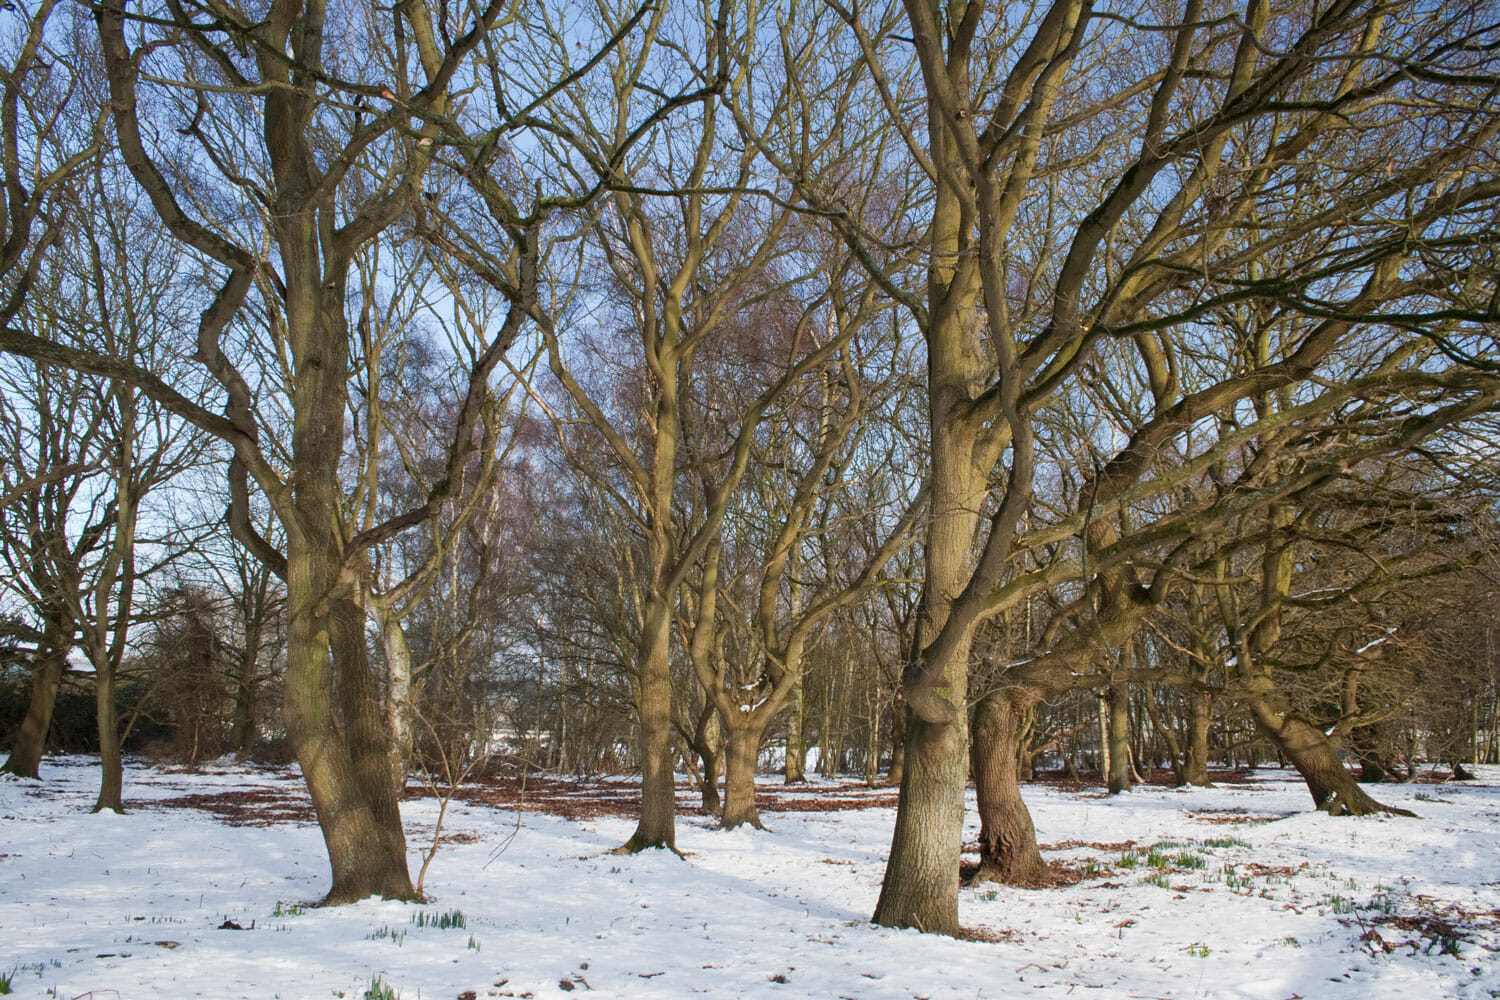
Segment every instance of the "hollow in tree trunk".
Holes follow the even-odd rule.
[[[66,663],[66,649],[50,644],[44,644],[41,663],[33,670],[27,711],[14,735],[9,756],[0,771],[31,779],[39,779],[39,766],[45,752],[46,740],[58,692]]]
[[[980,842],[980,866],[968,883],[995,882],[1020,886],[1036,886],[1048,883],[1052,875],[1037,846],[1033,821],[1020,793],[1019,768],[1022,729],[1026,713],[1040,696],[1030,689],[999,689],[983,697],[975,708],[971,744],[971,759],[981,823]]]

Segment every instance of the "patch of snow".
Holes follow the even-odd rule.
[[[628,838],[635,823],[620,816],[574,821],[528,811],[516,833],[516,811],[455,800],[444,829],[468,841],[444,844],[428,872],[429,903],[363,902],[333,909],[302,908],[328,887],[327,861],[316,825],[228,826],[207,812],[159,804],[184,795],[247,790],[305,797],[295,769],[248,768],[219,761],[199,773],[128,766],[125,815],[90,815],[98,771],[83,757],[45,761],[42,782],[0,779],[0,973],[11,972],[16,997],[362,998],[376,975],[406,1000],[476,996],[676,998],[697,995],[873,1000],[1024,997],[1123,1000],[1131,997],[1366,1000],[1383,997],[1494,997],[1500,990],[1500,889],[1493,860],[1500,855],[1500,767],[1479,768],[1477,784],[1379,786],[1378,798],[1416,810],[1422,818],[1332,818],[1316,812],[1295,773],[1266,768],[1249,782],[1204,789],[1136,788],[1129,797],[1099,798],[1036,785],[1024,789],[1048,858],[1092,873],[1074,887],[1031,891],[994,886],[960,891],[960,920],[992,941],[964,941],[871,926],[894,816],[890,807],[764,814],[770,832],[744,828],[724,834],[696,813],[679,816],[679,857],[661,851],[620,858],[607,852]],[[414,872],[431,834],[438,804],[427,797],[402,803]],[[1455,921],[1457,956],[1417,925],[1429,916]],[[1156,871],[1138,859],[1165,840],[1160,855],[1202,858]],[[412,919],[461,910],[466,926],[444,930]],[[971,799],[965,842],[977,835]]]

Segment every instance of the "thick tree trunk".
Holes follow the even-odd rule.
[[[1279,712],[1261,699],[1251,702],[1251,711],[1259,729],[1302,776],[1317,808],[1332,815],[1365,815],[1380,812],[1412,816],[1409,811],[1381,804],[1365,792],[1342,762],[1337,746],[1316,727],[1289,712]]]
[[[909,715],[907,721],[906,750],[895,830],[887,868],[874,917],[876,924],[953,935],[958,934],[957,893],[963,816],[967,731],[962,722],[938,726]]]
[[[641,810],[636,831],[616,852],[633,853],[652,848],[665,848],[675,852],[675,791],[671,749],[671,723],[672,687],[670,669],[670,611],[663,597],[653,596],[648,603],[647,615],[639,646],[639,676],[637,690],[642,778]]]
[[[107,656],[104,663],[95,662],[96,711],[101,767],[99,794],[92,811],[97,813],[106,810],[123,813],[123,765],[118,714],[115,693],[115,675],[112,663],[107,662]]]
[[[358,631],[358,648],[363,651],[363,630],[350,627],[357,608],[346,596],[332,596],[332,550],[293,536],[288,552],[288,623],[284,721],[310,793],[329,856],[333,884],[323,901],[332,906],[375,896],[409,900],[417,897],[407,866],[404,837],[396,804],[388,755],[369,760],[369,722],[364,715],[374,716],[379,745],[386,745],[371,689],[368,659],[355,653],[352,633]],[[361,711],[353,703],[364,698],[369,706]]]
[[[803,679],[799,676],[792,688],[789,698],[790,707],[787,725],[786,754],[784,765],[784,781],[787,785],[805,783],[806,779],[805,770],[807,750],[807,743],[805,733],[805,713],[806,709]]]
[[[9,756],[0,771],[31,779],[39,779],[39,766],[45,751],[47,735],[66,662],[66,649],[51,648],[45,650],[42,662],[33,671],[27,712],[13,737]]]
[[[982,699],[975,708],[971,746],[971,759],[981,823],[980,844],[980,867],[970,880],[970,885],[985,882],[1034,887],[1050,882],[1050,871],[1037,846],[1034,824],[1020,793],[1019,766],[1021,752],[1020,739],[1026,713],[1040,695],[1033,690],[1012,688],[994,691]]]
[[[1360,766],[1359,782],[1367,784],[1384,782],[1388,779],[1395,780],[1391,774],[1381,746],[1380,734],[1373,727],[1364,727],[1353,730],[1349,735],[1349,746],[1356,756]]]
[[[743,720],[731,720],[728,726],[724,804],[720,824],[721,829],[729,830],[747,824],[763,830],[755,798],[758,754],[765,727],[753,719],[747,718]]]

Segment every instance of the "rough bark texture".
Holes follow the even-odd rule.
[[[874,918],[878,924],[955,935],[961,930],[957,916],[957,896],[966,755],[966,727],[961,724],[935,725],[910,717],[907,724],[906,755],[891,854]]]
[[[628,841],[616,850],[620,853],[633,853],[652,848],[665,848],[675,852],[675,799],[671,747],[671,723],[672,687],[670,669],[670,613],[664,601],[653,599],[649,605],[639,648],[639,676],[636,689],[640,730],[639,748],[642,779],[641,811],[636,830]]]
[[[904,777],[905,757],[905,742],[907,713],[905,707],[898,700],[893,707],[892,730],[892,753],[890,767],[884,779],[884,785],[899,787]]]
[[[726,830],[748,825],[764,830],[755,800],[758,751],[763,735],[763,728],[748,720],[738,724],[730,723],[726,759],[725,795],[720,827]]]
[[[33,671],[27,712],[13,737],[10,754],[0,771],[31,779],[40,779],[39,766],[45,752],[46,740],[58,691],[65,666],[65,650],[53,648],[45,651],[42,661]]]
[[[310,587],[304,564],[313,562],[294,546],[289,561],[289,618],[284,719],[316,811],[330,861],[332,885],[324,900],[329,906],[352,902],[374,895],[395,899],[417,898],[406,864],[404,836],[395,807],[388,757],[357,763],[356,754],[365,749],[364,739],[349,733],[362,727],[359,720],[337,719],[338,709],[361,694],[355,666],[335,664],[335,611],[323,604],[321,588]],[[334,675],[341,689],[338,706],[333,700]],[[347,643],[338,642],[338,652],[348,654]],[[378,778],[369,782],[372,762]]]
[[[1038,849],[1033,822],[1020,793],[1019,770],[1021,732],[1026,713],[1039,697],[1036,692],[1024,689],[1004,689],[987,694],[975,707],[971,745],[971,759],[981,823],[980,842],[980,867],[968,883],[996,882],[1021,886],[1036,886],[1049,882],[1050,872]]]

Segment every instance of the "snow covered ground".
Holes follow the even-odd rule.
[[[1196,791],[1143,788],[1115,799],[1029,786],[1025,792],[1048,856],[1085,872],[1077,886],[1039,891],[987,888],[962,891],[961,918],[980,940],[962,941],[870,926],[893,819],[891,808],[767,813],[768,831],[716,832],[705,817],[682,816],[678,844],[688,855],[612,856],[634,825],[616,816],[577,821],[531,812],[455,803],[444,829],[461,841],[443,845],[427,876],[428,904],[373,901],[328,910],[306,907],[327,888],[326,864],[315,824],[291,817],[269,826],[231,825],[209,810],[163,806],[165,800],[233,792],[268,816],[296,817],[302,789],[294,771],[213,766],[198,774],[129,766],[126,815],[90,815],[96,772],[85,758],[65,758],[44,764],[45,783],[0,779],[0,973],[18,998],[356,998],[380,995],[403,998],[756,996],[872,1000],[928,998],[1375,998],[1500,997],[1500,768],[1481,768],[1477,784],[1382,786],[1380,798],[1418,811],[1420,818],[1331,819],[1308,811],[1307,793],[1289,774],[1263,769],[1249,783]],[[432,799],[404,805],[415,870],[437,811]]]

